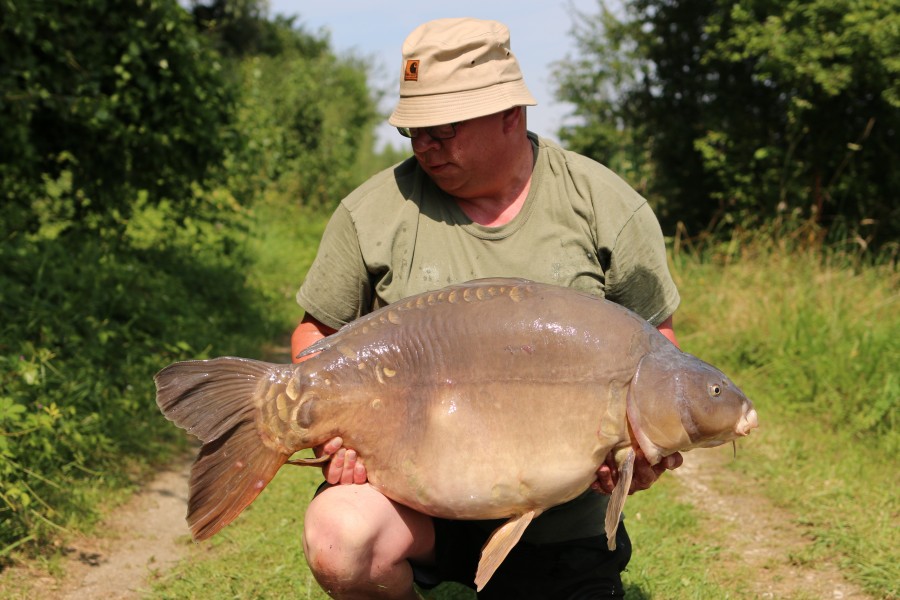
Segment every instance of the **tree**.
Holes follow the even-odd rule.
[[[362,179],[357,167],[359,156],[371,155],[374,125],[377,117],[377,100],[367,85],[368,63],[353,56],[339,57],[332,52],[327,34],[311,34],[295,24],[297,17],[267,18],[268,4],[265,0],[192,0],[191,11],[198,29],[223,55],[241,91],[238,114],[237,133],[246,142],[238,153],[229,157],[229,189],[245,196],[273,182],[288,190],[288,196],[311,206],[332,205]]]
[[[70,227],[95,227],[127,218],[137,194],[143,194],[151,204],[168,198],[187,208],[194,186],[211,178],[232,140],[226,127],[232,119],[235,92],[224,77],[220,62],[196,34],[188,16],[175,0],[0,0],[0,57],[0,195],[3,199],[2,219],[9,230],[32,231],[51,216],[69,222]]]
[[[642,158],[641,169],[650,175],[647,193],[657,202],[667,227],[682,220],[694,231],[709,225],[748,224],[790,213],[828,226],[834,238],[856,236],[862,243],[895,240],[900,229],[900,209],[895,197],[900,185],[900,144],[900,63],[896,58],[900,45],[900,1],[794,0],[788,2],[709,0],[638,0],[628,3],[621,18],[602,2],[597,16],[580,15],[584,23],[573,31],[581,58],[560,66],[560,98],[575,104],[584,123],[562,132],[563,140],[601,160],[609,160],[622,138],[633,140],[633,156]]]
[[[315,57],[330,50],[327,38],[310,34],[295,25],[296,18],[278,16],[273,20],[268,17],[268,0],[190,0],[190,8],[197,28],[212,40],[214,46],[221,54],[231,57],[240,57],[260,55],[276,56],[291,52],[298,52],[304,56]]]

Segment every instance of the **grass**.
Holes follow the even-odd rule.
[[[192,545],[190,558],[175,569],[163,575],[153,586],[152,597],[162,599],[219,598],[280,598],[323,599],[328,598],[315,583],[304,559],[300,539],[305,508],[320,480],[320,472],[315,469],[285,468],[280,472],[262,495],[234,523],[208,542]]]
[[[673,268],[684,300],[675,320],[682,347],[731,373],[757,405],[763,426],[755,443],[742,444],[741,459],[735,463],[748,488],[789,513],[811,542],[791,561],[812,565],[824,558],[837,562],[846,576],[875,597],[896,597],[899,578],[896,477],[898,471],[896,430],[898,342],[898,275],[893,264],[866,264],[850,255],[784,247],[756,238],[724,251],[676,253]],[[325,598],[308,571],[299,544],[303,511],[319,477],[317,470],[286,469],[242,517],[211,542],[195,548],[190,558],[155,583],[153,595],[161,598],[276,597]],[[665,477],[654,488],[629,498],[627,523],[636,551],[625,577],[627,598],[634,600],[649,598],[741,598],[747,593],[745,584],[718,571],[723,549],[710,537],[712,524],[694,507],[681,501],[678,481]],[[286,316],[294,312],[293,294],[317,239],[322,223],[300,211],[277,220],[266,218],[268,238],[258,251],[266,253],[273,242],[278,257],[255,275],[263,284],[277,291]],[[464,588],[444,585],[428,596],[436,600],[469,600],[475,596]]]
[[[778,242],[749,234],[722,246],[673,252],[673,270],[684,301],[675,317],[682,348],[722,368],[745,390],[758,406],[762,427],[740,446],[739,460],[730,466],[740,474],[738,492],[762,498],[787,514],[809,542],[788,558],[794,564],[812,567],[825,560],[838,565],[845,577],[876,598],[896,598],[900,576],[897,479],[900,443],[896,423],[900,353],[900,279],[895,264],[778,237]],[[326,598],[307,569],[300,542],[303,512],[321,476],[317,469],[285,469],[240,518],[210,541],[195,546],[185,536],[189,556],[175,568],[155,576],[149,595],[154,598]],[[677,478],[665,477],[650,490],[630,497],[625,513],[636,551],[624,577],[628,599],[746,598],[748,573],[722,572],[730,551],[716,535],[716,523],[686,500]],[[249,248],[255,266],[246,273],[246,292],[257,295],[251,305],[266,306],[265,333],[273,332],[273,346],[282,348],[301,313],[293,297],[316,251],[327,216],[272,196],[255,206]],[[475,594],[460,586],[443,585],[429,596],[436,600],[471,600]],[[220,317],[224,325],[237,317]]]
[[[290,334],[302,315],[302,309],[296,304],[295,295],[308,269],[315,257],[319,241],[327,221],[327,215],[320,210],[316,210],[296,204],[287,204],[271,191],[253,210],[254,234],[249,244],[251,253],[256,257],[256,267],[248,276],[248,283],[269,298],[271,309],[284,324],[286,334]]]
[[[732,466],[740,473],[744,493],[761,495],[791,516],[811,542],[789,560],[804,566],[826,559],[837,563],[846,577],[876,597],[896,597],[900,562],[898,528],[896,419],[900,329],[897,270],[893,264],[867,264],[850,255],[783,246],[748,238],[723,250],[675,253],[674,270],[684,300],[675,320],[683,348],[726,370],[756,402],[763,428],[742,445],[740,459]],[[320,475],[316,470],[286,469],[242,517],[211,542],[195,548],[190,558],[154,584],[154,598],[277,597],[325,598],[309,574],[299,543],[303,511]],[[670,477],[628,500],[627,522],[636,550],[625,576],[627,598],[741,598],[748,594],[746,583],[721,571],[724,548],[718,545],[713,524],[701,511],[681,500],[680,482]],[[287,318],[296,312],[292,295],[313,253],[322,222],[297,209],[277,219],[266,218],[266,242],[257,249],[264,255],[275,249],[257,274],[260,283],[274,290]],[[475,595],[461,587],[443,586],[429,596],[437,600],[469,600]]]
[[[648,491],[631,496],[626,503],[626,523],[633,546],[633,558],[623,576],[627,600],[642,600],[652,598],[727,598],[729,590],[718,583],[710,574],[722,549],[700,533],[702,517],[694,507],[679,500],[679,486],[673,478],[663,478]]]
[[[900,441],[896,420],[900,388],[897,371],[900,360],[900,278],[894,263],[867,264],[852,255],[793,245],[766,245],[754,241],[727,260],[700,260],[696,255],[676,257],[676,270],[685,303],[678,315],[682,346],[733,373],[760,411],[762,428],[754,443],[747,444],[739,468],[774,505],[788,509],[812,543],[798,560],[812,563],[825,557],[837,562],[848,578],[876,597],[896,597],[900,580],[897,478]]]

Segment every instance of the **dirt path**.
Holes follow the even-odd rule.
[[[189,460],[185,459],[160,475],[128,503],[113,513],[104,523],[107,534],[101,538],[82,538],[68,544],[63,577],[57,578],[23,569],[5,576],[29,580],[25,597],[71,600],[91,599],[128,600],[144,597],[149,583],[190,551],[191,544],[184,520]],[[835,564],[818,564],[815,570],[793,563],[790,558],[809,543],[785,512],[774,507],[762,497],[742,491],[738,476],[723,466],[731,459],[731,447],[693,452],[683,467],[674,472],[684,486],[684,499],[700,509],[721,534],[724,561],[733,561],[736,569],[745,569],[754,575],[754,598],[808,598],[842,600],[856,600],[868,598],[858,587],[844,580]]]
[[[127,503],[116,510],[104,520],[99,530],[107,532],[101,537],[81,537],[70,541],[63,550],[62,577],[54,577],[27,567],[17,567],[4,574],[15,597],[55,600],[121,600],[142,598],[150,580],[185,556],[192,544],[185,521],[189,470],[193,457],[185,457],[157,476]],[[3,585],[0,585],[0,597],[4,596]]]
[[[686,456],[684,465],[673,473],[683,485],[684,499],[710,519],[724,548],[722,572],[737,572],[741,569],[754,575],[750,581],[756,598],[805,598],[843,600],[857,600],[869,598],[859,587],[846,581],[837,566],[827,562],[817,561],[815,570],[796,564],[791,557],[799,555],[810,542],[793,522],[794,518],[787,512],[774,506],[765,498],[748,490],[746,482],[740,481],[737,473],[726,468],[726,463],[732,460],[732,446],[692,452]],[[734,570],[728,567],[728,561],[734,565]]]

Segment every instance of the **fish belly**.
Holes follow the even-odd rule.
[[[351,324],[312,349],[318,353],[302,364],[304,396],[316,400],[298,412],[313,424],[304,434],[313,444],[340,434],[346,447],[357,450],[365,463],[370,482],[390,498],[433,516],[466,519],[496,518],[561,504],[587,490],[608,451],[628,437],[625,415],[625,392],[641,356],[646,353],[646,324],[613,304],[558,288],[498,280],[442,291],[389,306]]]
[[[383,448],[374,449],[367,464],[370,481],[392,499],[433,516],[460,519],[502,518],[534,509],[544,509],[566,502],[586,490],[595,479],[595,472],[611,448],[624,436],[624,416],[613,414],[594,386],[568,386],[496,382],[478,385],[468,384],[438,391],[431,397],[415,403],[424,409],[409,411],[420,417],[420,422],[412,424],[393,441],[398,450],[385,452]],[[620,435],[610,434],[616,427],[606,427],[606,436],[600,433],[602,421],[618,418]],[[387,464],[379,458],[383,456],[394,457]]]

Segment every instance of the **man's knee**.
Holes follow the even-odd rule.
[[[353,581],[366,576],[371,567],[376,532],[371,529],[370,525],[362,514],[357,511],[343,511],[330,504],[313,502],[307,511],[302,538],[307,560],[317,579],[321,577],[346,581]]]

